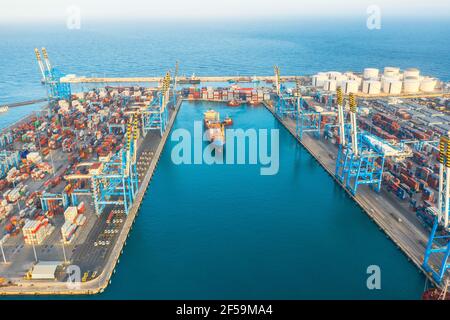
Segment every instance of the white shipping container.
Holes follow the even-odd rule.
[[[64,215],[66,221],[70,221],[72,223],[74,221],[78,214],[78,211],[76,206],[70,206],[65,210]]]
[[[85,225],[84,224],[86,221],[86,216],[85,216],[81,214],[76,218],[76,224],[79,226]]]

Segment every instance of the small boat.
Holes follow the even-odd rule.
[[[185,79],[181,79],[177,80],[177,83],[182,84],[200,84],[201,82],[199,78],[195,76],[195,72],[190,78]]]
[[[223,124],[226,126],[231,126],[233,123],[233,121],[231,117],[228,116],[224,119]]]
[[[249,105],[252,106],[257,106],[261,103],[259,101],[255,101],[252,100],[248,101]]]
[[[9,109],[9,107],[7,106],[1,106],[0,109],[0,113],[3,113],[8,111]]]
[[[238,101],[236,100],[232,100],[228,102],[227,105],[231,107],[235,107],[240,106],[241,103]]]
[[[195,76],[195,74],[194,72],[189,80],[189,83],[192,84],[200,84],[200,79]]]

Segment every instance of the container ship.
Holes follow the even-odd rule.
[[[204,113],[204,124],[206,131],[206,136],[209,141],[216,147],[216,150],[221,150],[225,144],[225,122],[220,122],[220,114],[214,110],[210,109]],[[232,120],[228,117],[227,119]]]

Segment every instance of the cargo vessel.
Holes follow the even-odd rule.
[[[204,124],[208,141],[210,141],[217,150],[221,150],[225,144],[225,133],[224,124],[220,120],[220,115],[216,110],[208,109],[204,114]]]
[[[201,82],[201,80],[194,75],[196,74],[194,74],[188,79],[179,79],[177,82],[180,84],[200,84]]]

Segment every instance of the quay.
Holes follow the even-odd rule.
[[[102,271],[96,278],[86,282],[79,282],[77,288],[72,287],[66,282],[37,280],[35,281],[31,280],[17,281],[9,286],[0,287],[0,295],[76,295],[97,294],[103,292],[107,286],[111,283],[111,278],[115,271],[116,266],[119,262],[120,257],[126,244],[126,241],[129,235],[139,211],[140,207],[161,155],[179,110],[182,103],[182,99],[178,99],[173,109],[169,111],[170,115],[166,130],[161,138],[156,135],[148,135],[146,138],[158,139],[150,144],[157,147],[154,151],[150,151],[149,145],[149,141],[145,141],[141,145],[140,153],[149,152],[154,152],[149,166],[141,183],[135,200],[124,223],[123,229],[114,245]]]
[[[40,98],[42,99],[37,99],[20,102],[8,104],[0,105],[0,109],[2,107],[18,107],[23,106],[30,105],[34,104],[48,101],[48,99],[46,98]]]
[[[417,223],[416,219],[412,212],[396,204],[396,200],[384,190],[379,195],[367,187],[361,188],[356,196],[351,193],[335,176],[336,162],[336,158],[338,151],[336,146],[314,138],[309,134],[304,134],[302,140],[296,133],[296,125],[294,120],[290,118],[282,118],[276,114],[273,104],[262,102],[266,109],[270,111],[273,115],[290,133],[318,162],[334,180],[338,184],[345,190],[349,197],[353,199],[363,210],[396,245],[434,285],[440,286],[426,270],[422,266],[426,247],[429,236],[421,225]]]

